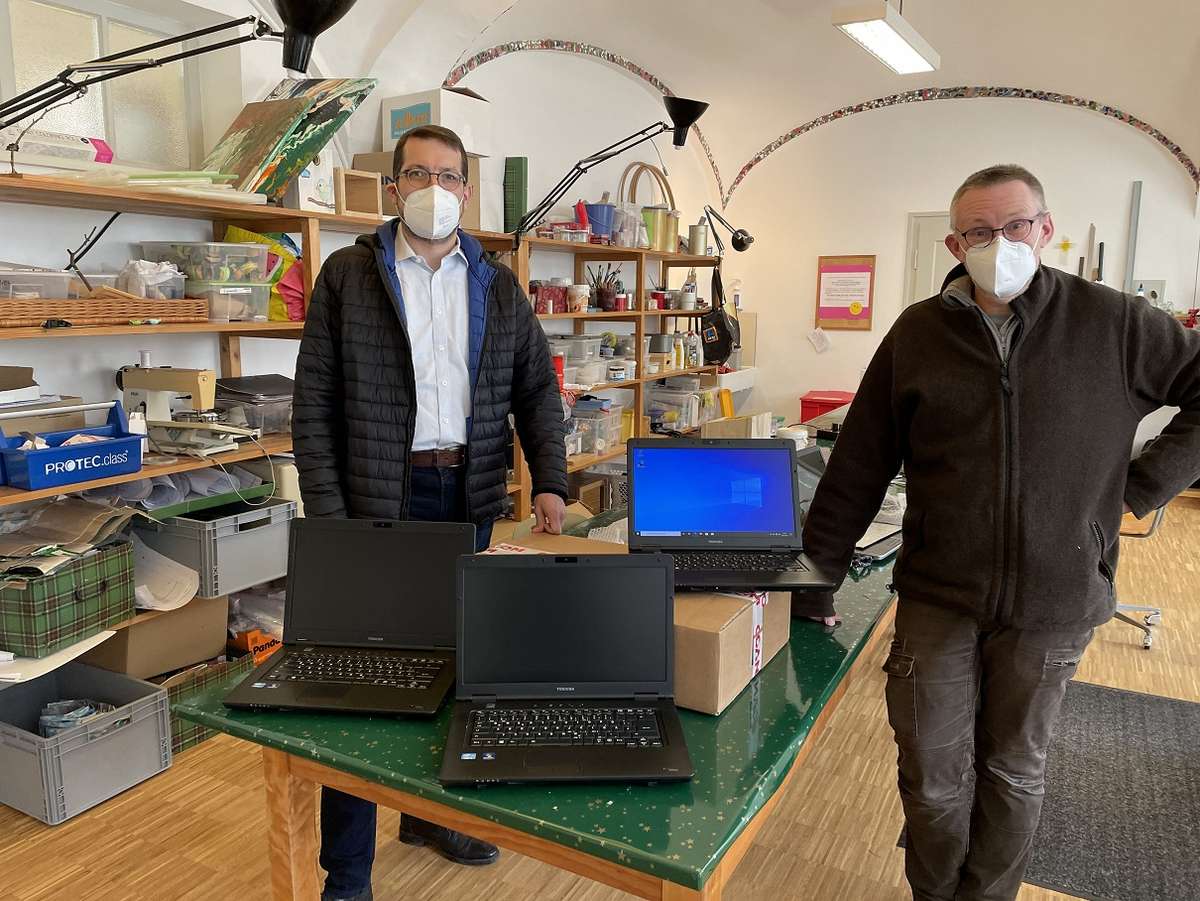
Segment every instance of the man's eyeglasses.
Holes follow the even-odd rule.
[[[466,183],[466,177],[453,170],[446,170],[436,173],[422,167],[412,167],[399,172],[400,176],[411,186],[415,188],[427,187],[435,176],[439,186],[448,191],[456,191],[464,187]]]
[[[1029,235],[1035,223],[1049,212],[1044,210],[1032,219],[1016,219],[999,228],[977,227],[956,233],[962,237],[969,248],[985,248],[993,242],[997,234],[1003,233],[1004,237],[1013,242],[1023,242]]]

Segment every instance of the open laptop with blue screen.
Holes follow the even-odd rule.
[[[796,479],[796,449],[792,441],[769,439],[634,439],[627,446],[630,504],[628,530],[630,552],[670,553],[674,561],[676,588],[740,590],[795,590],[832,588],[835,583],[802,553],[802,512],[811,500],[811,493]]]

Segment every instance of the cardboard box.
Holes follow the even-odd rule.
[[[228,614],[228,597],[198,598],[173,611],[149,611],[140,613],[132,619],[114,627],[117,631],[113,637],[81,657],[81,662],[141,679],[192,665],[218,656],[225,651]]]
[[[789,592],[759,593],[753,596],[681,592],[675,595],[675,693],[677,705],[708,714],[720,714],[746,687],[754,676],[782,649],[789,639],[791,623],[791,597]]]
[[[489,102],[480,95],[464,87],[452,87],[414,93],[383,99],[381,103],[381,149],[390,150],[404,133],[420,126],[439,125],[455,132],[471,152],[486,156],[492,154],[493,126],[492,111]]]
[[[744,690],[754,677],[789,641],[791,626],[791,598],[789,592],[775,592],[753,596],[698,592],[676,592],[674,612],[675,636],[675,698],[677,706],[715,715],[720,713]],[[627,553],[625,546],[559,535],[533,534],[512,541],[517,545],[544,553],[565,554],[594,554]]]
[[[770,438],[772,418],[770,412],[729,417],[711,421],[701,426],[701,438]]]
[[[37,402],[41,396],[42,392],[33,377],[33,367],[13,366],[0,366],[0,404],[20,404]]]
[[[280,639],[258,628],[253,628],[238,633],[228,640],[226,647],[229,653],[235,656],[252,655],[255,665],[261,664],[283,646]]]
[[[394,181],[392,168],[393,162],[393,149],[382,152],[355,154],[352,163],[354,170],[380,173],[382,178],[381,190],[383,215],[389,218],[396,215],[396,205],[387,194],[386,187]],[[468,182],[472,187],[472,194],[463,211],[459,226],[469,229],[480,229],[481,213],[480,197],[482,188],[480,181],[480,155],[468,152]]]
[[[86,428],[85,414],[81,412],[69,413],[50,413],[38,416],[26,415],[0,421],[0,427],[6,435],[14,436],[24,431],[44,433]],[[82,398],[73,396],[62,396],[59,401],[41,401],[9,406],[0,409],[1,413],[12,413],[30,411],[47,411],[79,405],[83,403]]]

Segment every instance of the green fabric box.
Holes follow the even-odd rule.
[[[251,672],[255,666],[253,654],[247,654],[242,657],[187,670],[161,682],[167,688],[170,706],[185,702],[203,693],[213,685],[224,681],[243,678]],[[178,754],[213,737],[217,732],[193,722],[181,719],[172,712],[170,719],[173,754]]]
[[[0,648],[22,657],[42,658],[96,634],[134,616],[134,569],[131,543],[125,539],[88,552],[50,574],[31,578],[0,575]]]

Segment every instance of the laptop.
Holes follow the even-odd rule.
[[[283,647],[258,667],[223,700],[231,708],[308,710],[387,715],[409,714],[430,715],[439,709],[454,680],[455,578],[457,558],[474,552],[475,530],[470,524],[304,518],[291,523]]]
[[[797,476],[795,442],[779,439],[634,439],[627,443],[629,490],[629,546],[631,553],[669,553],[674,559],[676,588],[750,591],[830,589],[836,584],[802,553],[802,513],[813,497]]]
[[[874,521],[856,544],[855,555],[877,563],[884,562],[896,554],[901,544],[901,526]],[[820,479],[825,474],[826,462],[823,450],[815,445],[796,451],[797,477],[800,484],[801,510],[801,523],[806,518],[808,508]]]
[[[668,556],[591,555],[587,556],[524,555],[463,557],[459,562],[457,694],[439,779],[450,786],[505,782],[674,781],[690,779],[694,773],[673,699],[674,647],[672,567]]]

